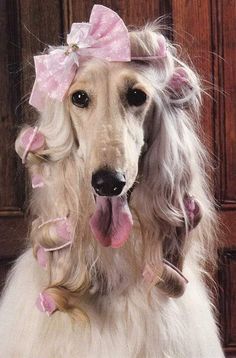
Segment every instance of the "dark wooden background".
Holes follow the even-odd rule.
[[[220,296],[219,303],[221,334],[227,356],[236,357],[236,213],[236,0],[109,0],[95,2],[107,6],[118,12],[126,24],[141,25],[162,15],[168,15],[162,22],[169,27],[165,32],[173,41],[182,45],[205,80],[205,86],[210,96],[205,97],[202,120],[207,146],[214,155],[216,171],[215,178],[215,194],[218,201],[224,234],[223,248],[220,252],[219,267],[219,288]],[[24,246],[24,238],[27,232],[26,204],[27,198],[27,188],[24,170],[14,151],[14,142],[17,130],[23,121],[31,122],[34,117],[34,110],[28,106],[27,101],[33,81],[34,71],[32,64],[32,55],[44,49],[45,44],[59,44],[73,22],[87,21],[94,2],[89,0],[0,0],[0,279],[3,284],[7,270]]]

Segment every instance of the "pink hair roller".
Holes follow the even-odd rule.
[[[202,214],[200,206],[198,202],[194,197],[190,196],[186,196],[185,200],[184,198],[184,203],[185,207],[189,222],[190,229],[192,229],[196,227],[200,221],[202,217]]]
[[[165,58],[167,55],[167,45],[165,37],[162,35],[161,34],[158,38],[157,42],[158,48],[154,56],[132,56],[131,59],[134,60],[143,60],[148,61],[152,60],[161,59]]]
[[[43,248],[45,252],[47,252],[59,250],[71,245],[73,239],[72,234],[72,229],[71,224],[67,218],[68,217],[60,217],[53,219],[48,219],[50,220],[44,222],[38,226],[38,229],[49,223],[55,223],[55,226],[56,234],[65,242],[61,245],[56,247],[48,248]]]
[[[47,255],[44,248],[40,246],[39,249],[38,249],[36,254],[38,263],[42,268],[46,269],[47,267]]]
[[[45,292],[41,293],[40,293],[38,297],[36,302],[36,306],[39,310],[41,312],[45,313],[49,316],[54,312],[57,310],[56,305],[54,300],[50,295]]]
[[[71,239],[72,233],[72,229],[69,221],[66,217],[65,219],[61,221],[57,221],[55,224],[56,232],[58,236],[66,242],[70,242],[72,238]]]
[[[57,218],[53,220],[49,220],[47,223],[55,221],[55,227],[56,233],[64,242],[65,243],[61,245],[56,247],[50,248],[45,248],[41,246],[38,249],[36,254],[38,263],[42,268],[46,269],[47,267],[48,260],[47,259],[47,252],[59,250],[68,246],[71,245],[72,241],[72,230],[71,225],[67,218],[62,218]]]
[[[180,67],[178,68],[176,68],[174,73],[168,84],[168,86],[172,89],[176,91],[180,90],[182,86],[186,84],[188,81],[187,74],[184,68]]]
[[[45,144],[45,139],[44,135],[40,132],[38,132],[38,127],[33,128],[31,127],[27,129],[26,129],[22,135],[21,138],[21,144],[24,149],[25,149],[22,158],[22,163],[25,164],[26,158],[29,151],[35,152],[38,150],[43,148]]]
[[[41,175],[37,174],[35,174],[34,176],[33,174],[31,181],[32,179],[32,187],[33,189],[38,188],[40,188],[44,186],[43,177]]]

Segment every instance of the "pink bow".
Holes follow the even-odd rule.
[[[47,96],[57,100],[62,101],[73,80],[79,65],[79,60],[80,56],[91,56],[105,59],[108,61],[122,61],[126,62],[131,61],[130,46],[128,31],[122,19],[112,10],[101,5],[94,5],[90,18],[89,23],[72,23],[71,31],[67,36],[67,42],[68,46],[50,50],[49,54],[42,55],[34,57],[36,75],[36,79],[34,84],[29,103],[41,111],[44,107],[45,100]]]

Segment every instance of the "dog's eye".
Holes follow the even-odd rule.
[[[140,106],[145,103],[147,97],[146,93],[139,89],[134,89],[130,88],[127,93],[126,98],[127,96],[127,100],[130,106]]]
[[[88,107],[89,102],[89,98],[87,93],[85,91],[81,90],[74,92],[71,97],[72,103],[76,106],[82,108]]]

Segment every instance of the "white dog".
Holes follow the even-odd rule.
[[[95,5],[89,23],[73,24],[66,47],[49,48],[48,53],[35,58],[36,80],[30,102],[42,112],[34,129],[24,126],[16,142],[16,149],[29,171],[33,187],[30,205],[32,220],[29,248],[18,260],[9,277],[2,299],[0,311],[0,358],[7,358],[168,358],[224,358],[213,313],[213,306],[205,282],[206,266],[214,266],[217,222],[214,211],[214,203],[208,187],[205,170],[210,164],[203,146],[198,138],[201,91],[198,77],[178,56],[175,48],[160,33],[156,25],[149,25],[142,29],[128,32],[124,24],[117,14],[103,6]]]

